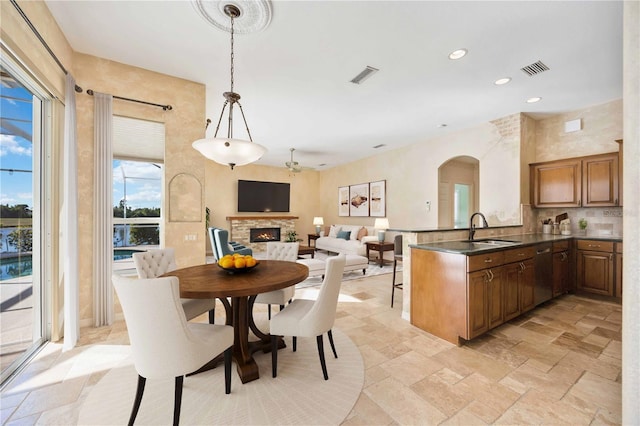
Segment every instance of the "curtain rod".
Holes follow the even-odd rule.
[[[165,105],[144,101],[128,98],[112,95],[113,98],[116,99],[133,102],[160,107],[165,111],[169,110],[173,110],[171,105]],[[92,89],[88,89],[87,88],[86,93],[92,96],[94,95],[94,91]]]
[[[10,0],[10,1],[38,39],[64,73],[65,75],[69,74],[66,69],[51,49],[35,27],[24,12],[17,3],[16,0]],[[76,84],[75,86],[75,90],[78,94],[82,92],[82,88]]]

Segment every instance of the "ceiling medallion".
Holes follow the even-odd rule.
[[[271,2],[268,0],[236,0],[226,1],[204,0],[192,0],[191,2],[195,9],[204,19],[217,28],[229,33],[231,29],[228,16],[225,11],[225,6],[230,5],[237,7],[240,11],[240,15],[235,22],[234,32],[238,34],[245,34],[257,32],[266,28],[270,23],[272,16]]]

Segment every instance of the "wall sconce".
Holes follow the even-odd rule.
[[[323,221],[323,217],[314,217],[313,221],[313,225],[315,225],[316,235],[318,235],[320,234],[321,226],[324,225]]]
[[[389,227],[389,222],[387,218],[377,218],[376,220],[375,218],[374,228],[378,230],[378,241],[382,243],[385,239],[385,232]]]

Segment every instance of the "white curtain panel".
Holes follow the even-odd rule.
[[[76,345],[79,335],[79,301],[78,256],[78,208],[77,159],[76,110],[76,104],[75,81],[71,74],[66,74],[64,135],[63,148],[63,161],[65,166],[63,170],[63,206],[62,239],[64,247],[63,251],[64,261],[63,265],[64,283],[64,337],[63,350],[70,350]]]
[[[94,191],[94,227],[93,263],[94,271],[94,323],[96,327],[113,324],[113,290],[111,281],[113,250],[113,238],[112,177],[112,135],[113,131],[112,118],[112,96],[95,92],[94,97]]]

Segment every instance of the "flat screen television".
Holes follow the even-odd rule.
[[[237,194],[238,206],[238,212],[290,212],[290,183],[269,182],[244,180],[238,180],[238,190]]]

